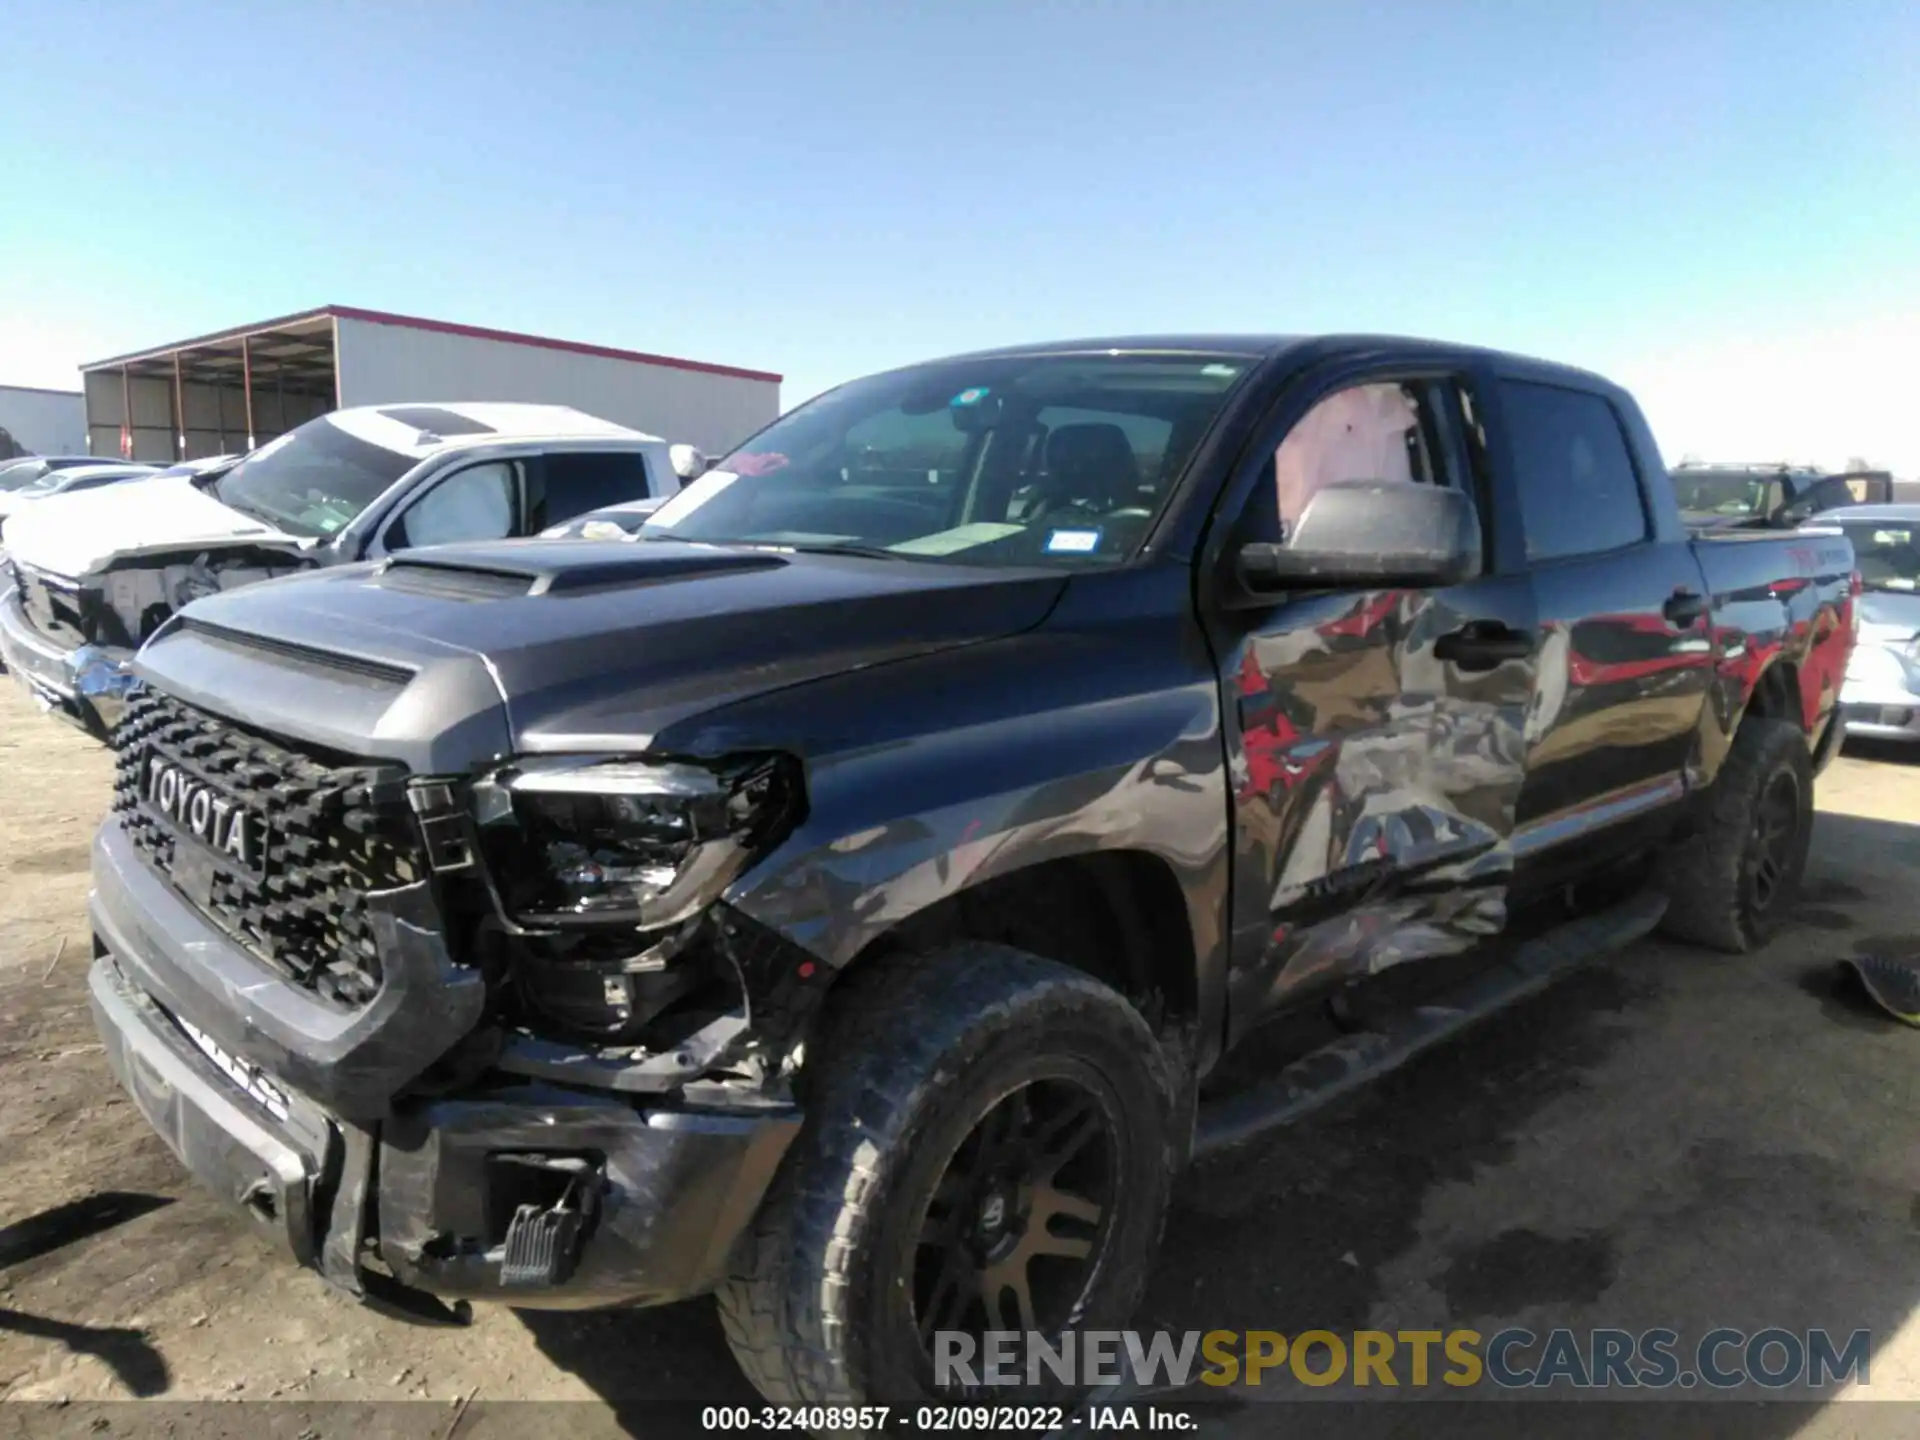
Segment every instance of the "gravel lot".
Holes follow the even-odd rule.
[[[1835,957],[1855,950],[1920,951],[1920,757],[1847,754],[1825,776],[1809,891],[1792,930],[1762,956],[1739,962],[1652,942],[1593,967],[1315,1123],[1211,1162],[1185,1180],[1140,1325],[1186,1329],[1606,1327],[1871,1329],[1871,1398],[1920,1398],[1920,1323],[1905,1329],[1920,1297],[1920,1155],[1913,1144],[1920,1037],[1865,1013],[1829,983]],[[572,1317],[483,1309],[464,1331],[418,1328],[368,1313],[273,1259],[250,1225],[199,1194],[111,1080],[93,1035],[84,997],[88,839],[107,802],[110,758],[99,746],[33,712],[10,681],[0,682],[0,769],[9,803],[0,838],[0,1394],[13,1401],[70,1401],[59,1427],[122,1433],[159,1424],[167,1434],[519,1434],[534,1417],[502,1401],[583,1401],[538,1412],[543,1433],[658,1432],[663,1400],[749,1403],[708,1306]],[[1861,1416],[1907,1406],[1738,1409],[1731,1434],[1858,1433]],[[1254,1397],[1209,1407],[1210,1429],[1269,1435],[1284,1418]],[[1377,1407],[1427,1435],[1437,1407]],[[1327,1406],[1291,1405],[1284,1422],[1316,1430]],[[146,1407],[89,1405],[133,1395],[162,1400]],[[415,1401],[405,1406],[334,1408],[347,1400]],[[4,1411],[18,1431],[34,1407]]]

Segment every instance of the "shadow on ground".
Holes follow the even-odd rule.
[[[55,1341],[74,1353],[94,1356],[107,1365],[130,1394],[140,1397],[161,1395],[169,1385],[169,1367],[144,1330],[70,1323],[0,1306],[0,1331]],[[165,1197],[108,1191],[61,1205],[0,1229],[0,1267],[25,1264],[173,1203]]]
[[[1793,927],[1763,955],[1734,959],[1653,943],[1588,969],[1317,1117],[1203,1163],[1183,1179],[1136,1327],[1145,1330],[1356,1330],[1377,1324],[1398,1268],[1422,1252],[1423,1218],[1438,1187],[1507,1196],[1464,1243],[1430,1256],[1423,1326],[1496,1330],[1517,1315],[1571,1325],[1671,1326],[1696,1337],[1715,1324],[1869,1330],[1883,1342],[1920,1302],[1920,1201],[1897,1181],[1914,1132],[1898,1092],[1866,1093],[1865,1075],[1920,1073],[1920,1041],[1835,986],[1837,956],[1868,949],[1920,958],[1920,937],[1887,932],[1888,917],[1912,914],[1900,876],[1920,873],[1920,827],[1822,814],[1815,862]],[[1603,1403],[1510,1406],[1354,1403],[1351,1388],[1285,1404],[1196,1386],[1169,1400],[1202,1401],[1206,1429],[1251,1433],[1422,1435],[1509,1423],[1570,1434],[1720,1433],[1758,1438],[1819,1433],[1820,1403]],[[544,1352],[607,1399],[632,1433],[658,1428],[660,1402],[755,1403],[732,1365],[710,1304],[631,1314],[523,1316]],[[1567,1231],[1546,1219],[1588,1190],[1625,1188],[1629,1196],[1614,1225]],[[1594,1145],[1543,1167],[1536,1153],[1589,1114],[1608,1117]],[[1517,1206],[1493,1180],[1523,1168],[1541,1203]],[[1837,1126],[1850,1128],[1844,1145],[1808,1147]]]

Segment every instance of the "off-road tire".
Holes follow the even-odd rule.
[[[1745,954],[1768,943],[1794,904],[1804,870],[1813,820],[1813,770],[1805,734],[1791,722],[1751,716],[1740,725],[1729,753],[1704,802],[1705,812],[1698,827],[1686,840],[1668,849],[1656,866],[1654,882],[1670,901],[1661,927],[1665,934],[1733,954]],[[1790,785],[1795,792],[1794,823],[1779,875],[1766,897],[1760,896],[1754,873],[1757,820],[1771,789]]]
[[[1087,1292],[1068,1329],[1121,1329],[1134,1311],[1162,1231],[1175,1158],[1170,1119],[1174,1086],[1149,1027],[1123,996],[1081,972],[1006,946],[968,941],[934,951],[875,958],[842,982],[822,1032],[811,1040],[804,1124],[717,1293],[720,1313],[732,1352],[754,1388],[775,1404],[909,1406],[937,1397],[911,1321],[910,1283],[889,1260],[982,1105],[1040,1065],[1073,1065],[1105,1087],[1104,1112],[1121,1127],[1114,1137],[1119,1193]]]

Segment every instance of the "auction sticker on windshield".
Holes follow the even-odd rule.
[[[1077,554],[1093,553],[1098,547],[1102,532],[1098,529],[1072,529],[1068,530],[1055,530],[1050,533],[1045,547],[1048,553]]]

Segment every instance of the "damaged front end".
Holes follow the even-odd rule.
[[[159,548],[119,553],[78,576],[61,575],[13,558],[9,562],[10,589],[0,604],[0,655],[39,704],[105,740],[121,718],[135,681],[129,664],[136,649],[180,608],[205,596],[309,568],[312,562],[297,548],[251,543],[213,547]]]
[[[804,805],[799,767],[788,756],[758,755],[705,764],[609,756],[519,760],[466,782],[416,782],[408,795],[462,955],[485,979],[488,1022],[416,1081],[383,1129],[378,1185],[379,1255],[396,1279],[434,1294],[562,1305],[668,1300],[712,1288],[800,1122],[792,1088],[806,1026],[827,978],[809,955],[720,902],[726,888],[799,820]]]
[[[288,750],[167,698],[141,692],[123,729],[117,810],[96,847],[94,1002],[110,1061],[153,1124],[204,1182],[272,1224],[294,1256],[346,1289],[376,1300],[424,1294],[556,1307],[659,1302],[711,1289],[800,1123],[793,1090],[807,1026],[828,979],[812,956],[725,905],[722,892],[803,816],[800,766],[787,755],[749,755],[713,763],[614,756],[528,759],[441,778]]]

